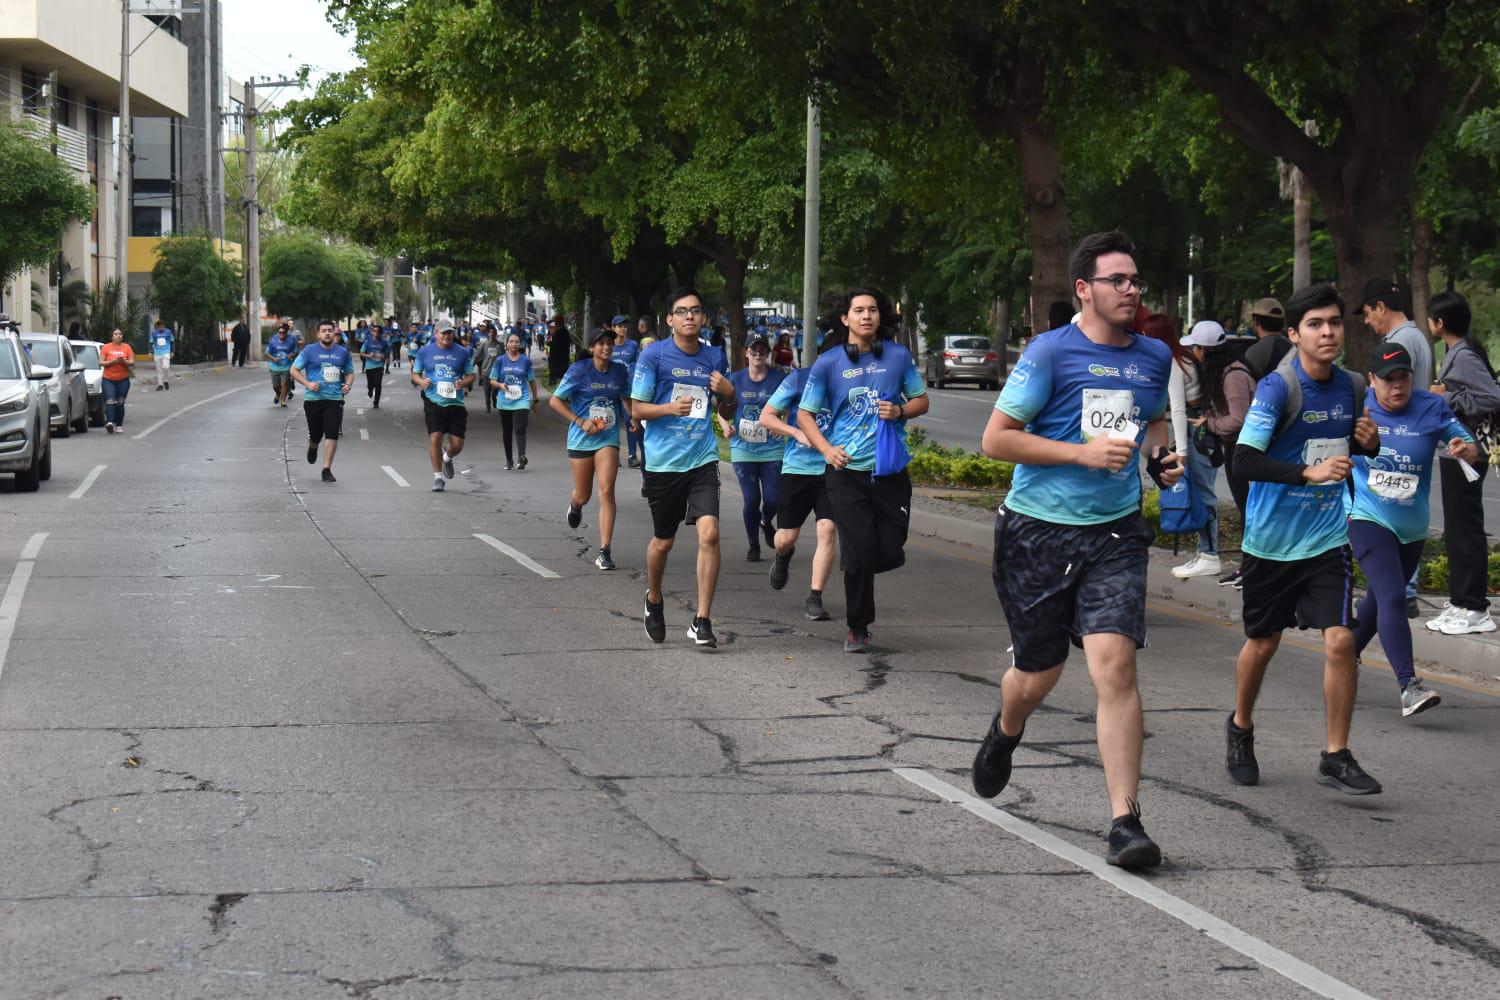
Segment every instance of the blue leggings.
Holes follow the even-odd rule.
[[[760,544],[760,524],[773,524],[778,506],[779,482],[781,471],[781,461],[762,462],[737,462],[733,464],[743,498],[743,517],[750,545],[757,548]]]
[[[129,378],[120,380],[100,379],[105,401],[105,411],[106,421],[118,427],[123,426],[125,402],[130,386]]]
[[[1367,593],[1357,606],[1355,630],[1356,653],[1361,653],[1377,633],[1402,689],[1414,679],[1413,647],[1410,627],[1405,614],[1405,594],[1407,582],[1419,564],[1424,545],[1424,539],[1402,544],[1390,530],[1379,524],[1362,520],[1350,520],[1349,537],[1352,551],[1367,579]]]

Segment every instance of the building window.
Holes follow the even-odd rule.
[[[163,208],[138,204],[133,206],[132,215],[132,235],[136,237],[161,237],[163,233]]]
[[[21,95],[24,112],[32,114],[46,115],[45,78],[34,71],[23,67]]]

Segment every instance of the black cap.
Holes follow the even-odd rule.
[[[591,347],[596,343],[602,339],[608,338],[613,343],[615,335],[613,330],[608,327],[599,327],[594,333],[588,342]]]
[[[1396,343],[1386,343],[1377,346],[1372,353],[1369,371],[1374,375],[1384,379],[1399,371],[1412,371],[1413,365],[1411,356],[1405,348]]]
[[[1372,307],[1383,302],[1390,310],[1405,312],[1405,298],[1399,286],[1390,280],[1382,279],[1372,279],[1366,282],[1363,291],[1362,306]]]
[[[745,346],[747,351],[752,347],[758,345],[765,346],[769,352],[771,345],[769,336],[765,331],[757,330],[747,336]]]

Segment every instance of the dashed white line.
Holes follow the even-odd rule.
[[[365,415],[365,408],[357,408],[356,412],[356,416],[361,416]]]
[[[381,467],[389,477],[400,487],[405,488],[409,488],[410,484],[390,465],[385,465]]]
[[[525,568],[544,578],[551,579],[561,578],[559,574],[539,564],[525,554],[488,534],[475,533],[474,537],[498,550],[512,559]]]
[[[369,433],[368,429],[364,428],[359,428],[360,439],[368,441],[369,439]]]
[[[20,557],[23,560],[35,560],[39,554],[42,545],[48,536],[49,532],[40,532],[32,535],[22,550]]]
[[[140,440],[149,435],[170,421],[198,407],[235,393],[249,389],[262,387],[260,383],[256,383],[229,390],[188,405],[148,426],[144,431],[133,436],[135,440]]]
[[[84,496],[100,475],[107,467],[107,465],[98,465],[91,470],[77,488],[69,495],[69,499],[80,499]]]
[[[1375,1000],[1371,996],[1343,982],[1134,875],[1108,865],[1103,859],[916,768],[893,768],[894,773],[945,800],[1091,874],[1304,987],[1331,1000]]]
[[[3,671],[23,599],[34,567],[34,561],[39,554],[42,545],[48,536],[47,532],[34,533],[23,548],[20,558],[0,600],[0,675]]]

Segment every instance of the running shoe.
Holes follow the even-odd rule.
[[[335,476],[329,468],[324,468],[321,472],[321,479],[323,482],[330,483],[336,482]]]
[[[1409,620],[1418,618],[1420,615],[1420,606],[1417,598],[1415,596],[1406,598],[1406,616]]]
[[[1219,557],[1215,554],[1198,552],[1187,564],[1172,568],[1172,574],[1179,579],[1187,579],[1208,576],[1217,576],[1222,572],[1222,567]]]
[[[789,578],[789,569],[791,560],[795,552],[794,546],[784,554],[778,552],[773,560],[769,575],[770,585],[774,590],[780,590],[784,588]]]
[[[1424,624],[1426,629],[1435,632],[1442,632],[1442,626],[1458,612],[1462,611],[1449,602],[1445,603],[1438,615],[1428,620]]]
[[[287,402],[283,400],[280,404],[282,408],[286,408],[287,406]]]
[[[694,641],[696,646],[703,648],[713,649],[717,648],[717,640],[711,626],[711,621],[707,618],[695,617],[691,625],[686,631],[686,635]]]
[[[441,468],[443,476],[450,480],[455,477],[455,472],[452,460],[448,453],[445,450],[442,454]]]
[[[1129,870],[1133,870],[1157,867],[1161,862],[1161,853],[1159,848],[1145,832],[1140,821],[1140,810],[1136,801],[1130,800],[1130,813],[1114,818],[1107,838],[1108,848],[1105,859],[1108,864]]]
[[[164,387],[166,386],[159,384],[156,388],[155,392],[156,391],[163,391]]]
[[[1435,692],[1425,686],[1420,679],[1414,679],[1401,690],[1400,700],[1403,718],[1418,714],[1441,703],[1441,697]]]
[[[315,442],[309,444],[306,453],[306,460],[308,464],[315,464],[317,460],[318,444]]]
[[[445,489],[445,481],[440,477],[435,477],[431,490],[433,492],[443,492]]]
[[[514,463],[508,461],[504,467],[506,471],[514,471],[515,467]]]
[[[634,455],[629,455],[627,463],[628,467],[634,468],[639,467],[640,463],[638,457]]]
[[[570,500],[567,517],[567,523],[570,529],[574,529],[578,528],[581,522],[582,507],[573,505]]]
[[[1496,625],[1487,610],[1474,610],[1455,608],[1449,619],[1440,626],[1439,631],[1443,634],[1452,636],[1496,631]]]
[[[761,548],[757,545],[750,545],[744,561],[753,563],[761,561]]]
[[[108,434],[114,434],[116,429],[114,422],[106,422],[106,430]]]
[[[524,470],[528,463],[528,458],[524,454],[520,456],[517,465],[517,469]]]
[[[645,598],[644,611],[644,623],[646,633],[651,640],[657,643],[664,642],[666,635],[666,628],[664,620],[664,601],[655,603],[649,602],[649,595]]]
[[[977,795],[987,799],[994,798],[1005,788],[1011,775],[1013,753],[1024,735],[1024,729],[1015,737],[1006,736],[999,728],[999,712],[996,712],[975,756],[971,770],[971,781]]]
[[[1230,713],[1226,720],[1226,770],[1231,780],[1240,785],[1257,785],[1259,778],[1259,769],[1254,750],[1254,729],[1241,729],[1234,724],[1234,713]]]
[[[1218,580],[1218,586],[1224,586],[1231,587],[1237,590],[1242,589],[1242,570],[1237,568]]]
[[[611,557],[610,548],[606,546],[601,548],[594,562],[595,566],[600,570],[605,571],[613,571],[616,567]]]
[[[775,527],[771,522],[763,521],[761,526],[764,539],[768,548],[775,549]]]
[[[851,631],[847,635],[843,645],[843,652],[857,654],[864,654],[868,652],[870,644],[870,635],[868,631]]]
[[[1322,752],[1317,779],[1319,783],[1352,795],[1380,794],[1383,787],[1359,765],[1348,748],[1346,748],[1335,753]]]
[[[804,609],[806,618],[811,621],[828,621],[831,617],[825,609],[820,595],[810,594],[805,603]]]
[[[165,384],[164,388],[169,391],[170,389],[170,382],[169,382]]]

